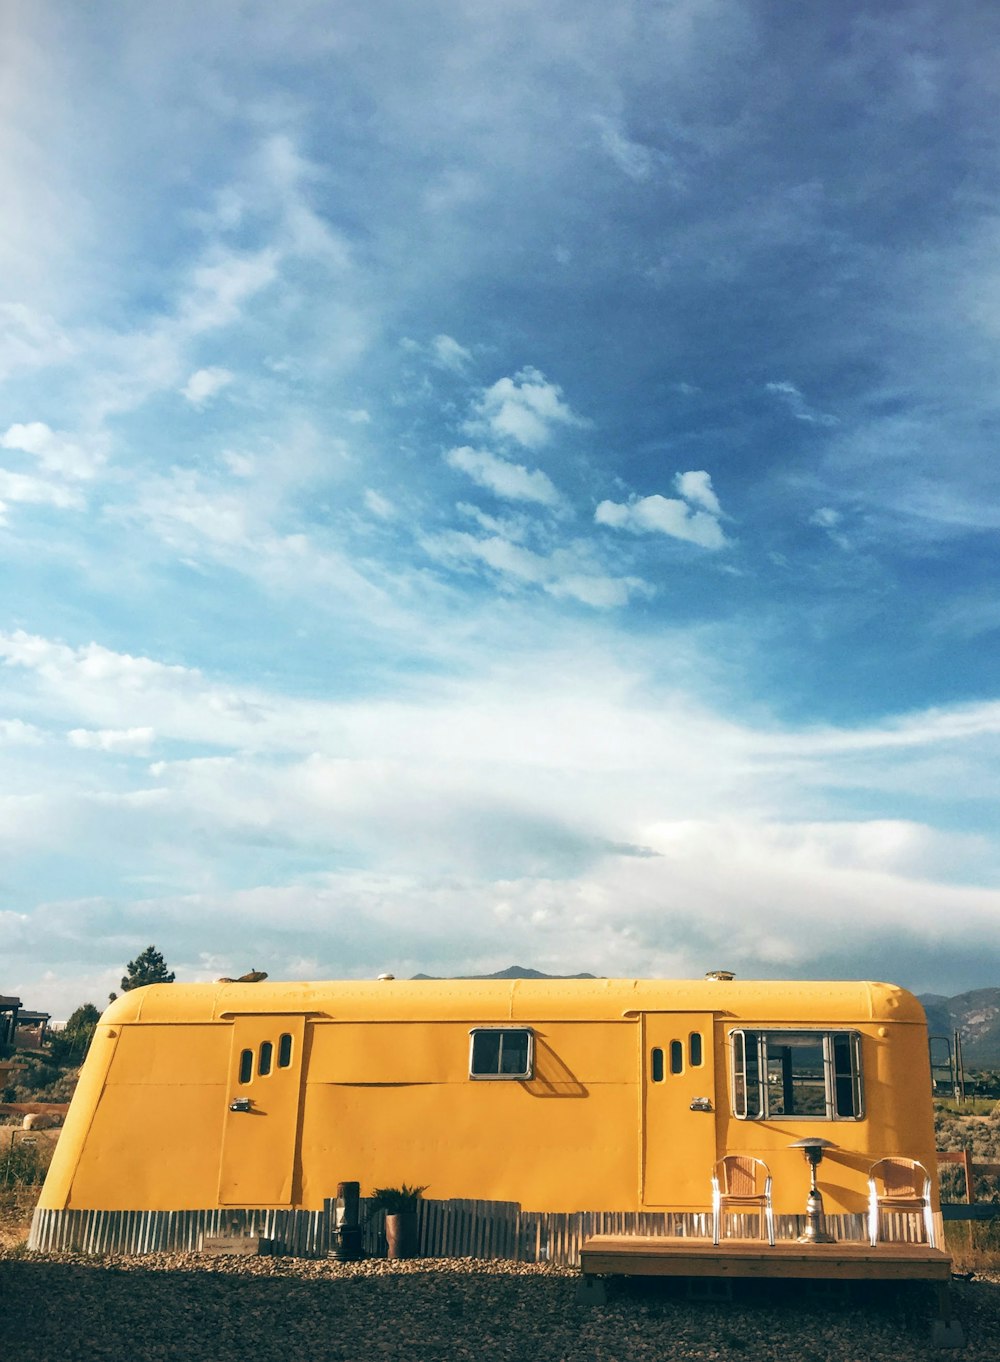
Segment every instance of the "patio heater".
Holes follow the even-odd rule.
[[[822,1196],[817,1184],[817,1170],[826,1149],[835,1147],[834,1142],[818,1137],[806,1137],[791,1144],[789,1148],[802,1150],[810,1167],[810,1188],[806,1205],[806,1227],[798,1242],[808,1244],[833,1243],[835,1238],[825,1231],[825,1218]]]

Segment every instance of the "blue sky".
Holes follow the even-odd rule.
[[[13,0],[4,9],[0,343],[0,989],[60,1014],[115,987],[125,961],[154,941],[181,978],[206,979],[256,966],[279,978],[482,972],[517,962],[556,972],[682,976],[721,966],[761,977],[869,976],[948,993],[1000,982],[997,562],[1000,394],[1000,18],[991,4],[885,3],[790,7],[771,0],[295,3],[77,7]]]

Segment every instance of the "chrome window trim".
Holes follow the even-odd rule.
[[[739,1120],[764,1120],[778,1122],[858,1122],[866,1118],[864,1077],[862,1059],[862,1034],[854,1028],[793,1025],[732,1028],[727,1035],[730,1051],[730,1101],[733,1118]],[[769,1111],[767,1083],[767,1036],[781,1033],[820,1036],[822,1043],[826,1113],[822,1114],[773,1113]],[[834,1037],[845,1034],[850,1040],[852,1097],[855,1108],[854,1114],[841,1114],[837,1109],[837,1094]],[[757,1059],[757,1092],[756,1111],[750,1115],[749,1087],[746,1070],[748,1036],[753,1036]],[[739,1080],[742,1076],[743,1102],[738,1100]],[[738,1065],[737,1044],[742,1052],[742,1073]]]
[[[507,1024],[487,1024],[470,1028],[469,1034],[468,1075],[471,1081],[481,1082],[485,1081],[522,1082],[531,1080],[534,1075],[534,1035],[532,1027],[509,1023]],[[473,1068],[473,1058],[475,1039],[477,1035],[486,1032],[519,1032],[527,1035],[527,1070],[516,1073],[474,1073]]]

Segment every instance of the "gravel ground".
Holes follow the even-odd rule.
[[[156,1255],[138,1258],[0,1253],[0,1350],[7,1357],[49,1362],[364,1362],[370,1359],[413,1359],[417,1362],[643,1362],[647,1359],[759,1359],[770,1362],[913,1362],[952,1356],[967,1362],[995,1362],[1000,1356],[1000,1279],[956,1284],[955,1297],[968,1342],[959,1354],[930,1347],[931,1300],[913,1284],[888,1289],[862,1283],[850,1296],[806,1294],[801,1284],[743,1291],[731,1302],[689,1300],[677,1283],[624,1280],[613,1283],[605,1306],[582,1308],[573,1299],[577,1274],[567,1269],[461,1259],[341,1264],[331,1261]]]

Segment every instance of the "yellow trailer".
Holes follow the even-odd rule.
[[[376,1186],[427,1185],[429,1197],[504,1201],[545,1212],[707,1211],[715,1162],[728,1153],[752,1155],[769,1165],[776,1215],[802,1215],[810,1173],[796,1142],[812,1135],[830,1141],[818,1174],[827,1213],[862,1216],[867,1208],[869,1166],[887,1155],[920,1160],[936,1180],[927,1035],[923,1010],[912,994],[890,984],[867,982],[745,982],[710,977],[700,981],[610,980],[421,981],[159,985],[137,989],[112,1003],[98,1025],[39,1204],[49,1230],[63,1212],[320,1211],[340,1181],[359,1180],[365,1192]]]

